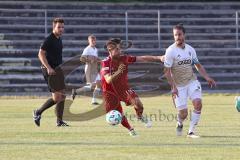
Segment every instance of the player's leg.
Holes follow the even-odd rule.
[[[38,126],[40,126],[40,122],[42,113],[49,108],[56,104],[56,102],[52,96],[51,98],[49,98],[45,103],[44,102],[42,106],[37,109],[36,108],[33,112],[33,117],[34,123]],[[49,75],[48,76],[47,69],[44,67],[40,68],[42,69],[42,73],[46,83],[47,83],[48,88],[50,92],[52,92],[51,88],[48,83],[48,79]]]
[[[128,97],[126,102],[127,106],[129,104],[133,105],[136,112],[136,113],[138,120],[139,120],[144,123],[147,128],[150,128],[152,125],[151,121],[146,117],[148,116],[144,117],[143,114],[143,112],[144,108],[142,103],[140,99],[135,92],[136,91],[130,90],[128,90],[127,93]]]
[[[122,123],[121,121],[122,126],[123,126],[127,129],[128,129],[130,136],[133,136],[134,137],[138,135],[136,131],[134,129],[129,123],[126,116],[124,115],[123,111],[122,106],[120,106],[116,109],[122,114]]]
[[[97,101],[97,96],[101,95],[100,94],[101,88],[101,84],[100,75],[98,74],[95,81],[95,87],[93,92],[92,101],[93,106],[94,105],[98,105],[99,103]]]
[[[122,117],[122,119],[121,123],[125,128],[129,130],[129,131],[133,129],[129,123],[126,117],[123,112],[122,106],[120,105],[115,109],[117,110],[121,113]]]
[[[144,108],[142,103],[140,99],[138,98],[140,97],[135,97],[135,100],[134,98],[135,103],[134,107],[137,114],[139,120],[143,123],[144,123],[145,127],[149,128],[152,127],[152,123],[150,119],[146,116],[143,116],[143,112]]]
[[[188,133],[188,137],[195,138],[197,138],[200,137],[195,135],[195,130],[196,126],[198,123],[200,119],[202,107],[202,95],[201,86],[199,82],[197,81],[193,81],[189,86],[189,96],[192,101],[194,108],[191,114],[191,120],[189,129]]]
[[[57,127],[70,126],[65,122],[63,120],[64,105],[66,96],[64,95],[64,91],[58,91],[60,92],[55,92],[52,94],[53,98],[57,103],[55,108],[55,112],[57,119],[56,125]]]
[[[55,104],[57,104],[55,109],[55,113],[57,117],[57,126],[64,123],[62,120],[63,115],[64,107],[65,96],[64,93],[60,92],[55,92],[53,93],[52,94],[52,98],[50,98],[38,109],[34,110],[33,115],[34,121],[37,126],[40,126],[41,114],[46,110]]]
[[[179,87],[177,88],[178,90],[178,96],[175,97],[174,102],[176,106],[175,106],[178,112],[177,114],[177,118],[176,133],[177,136],[181,136],[183,131],[183,123],[185,119],[186,119],[188,115],[187,102],[187,88],[185,87]]]
[[[129,130],[129,134],[132,136],[135,136],[136,134],[136,133],[133,128],[129,123],[126,116],[124,115],[123,111],[119,98],[113,93],[107,92],[109,93],[104,92],[106,93],[103,93],[104,106],[105,106],[106,113],[107,113],[112,110],[118,110],[122,115],[122,120],[121,124],[127,129]]]
[[[85,86],[75,89],[74,87],[72,90],[72,94],[71,95],[73,101],[77,95],[82,95],[87,92],[90,92],[91,91],[93,86],[90,84],[86,84]]]
[[[54,98],[50,98],[44,103],[43,104],[40,108],[34,110],[33,113],[33,117],[34,121],[37,126],[40,126],[40,122],[42,113],[49,108],[56,104],[56,102],[52,99]]]
[[[92,86],[91,75],[91,70],[92,68],[90,63],[85,65],[85,69],[84,72],[85,70],[86,85],[82,87],[76,89],[74,88],[73,87],[71,96],[73,100],[75,99],[76,95],[80,95],[86,93],[84,92],[88,92],[92,90]]]

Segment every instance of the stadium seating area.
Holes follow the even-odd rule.
[[[240,58],[237,38],[236,33],[238,29],[236,26],[236,13],[240,8],[240,3],[236,2],[229,3],[225,2],[207,3],[153,3],[155,4],[148,3],[108,4],[104,3],[62,2],[57,3],[51,2],[38,2],[0,1],[0,88],[1,94],[33,93],[46,92],[47,88],[44,82],[39,68],[40,64],[37,58],[38,49],[46,34],[51,32],[51,22],[54,17],[59,16],[65,18],[65,33],[63,37],[64,51],[64,60],[80,54],[83,49],[87,44],[87,36],[92,33],[96,35],[97,39],[97,46],[100,50],[100,56],[105,58],[106,54],[103,48],[104,44],[109,38],[114,37],[126,38],[126,10],[128,18],[128,39],[133,41],[133,48],[129,49],[128,52],[135,55],[151,54],[152,55],[164,54],[166,47],[173,43],[172,32],[172,26],[180,22],[185,25],[187,33],[187,43],[191,44],[196,50],[200,61],[205,67],[211,76],[216,79],[218,86],[215,90],[227,91],[239,91],[240,81],[240,66],[239,62]],[[167,89],[168,87],[166,80],[162,79],[162,65],[157,63],[151,64],[137,64],[130,67],[131,75],[131,83],[135,86],[151,85],[161,89]],[[82,67],[70,76],[67,81],[73,86],[77,86],[83,82]],[[207,90],[207,84],[200,78],[203,83],[203,88]],[[137,76],[147,72],[147,76]]]

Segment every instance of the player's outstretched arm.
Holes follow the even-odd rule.
[[[164,56],[137,56],[136,59],[137,62],[150,62],[157,61],[164,62]]]
[[[80,61],[84,63],[89,62],[91,62],[91,57],[88,55],[83,55],[80,57]]]
[[[208,83],[211,88],[214,87],[216,87],[216,81],[215,83],[214,79],[211,78],[207,73],[204,67],[199,63],[195,64],[195,66],[197,70],[200,74]]]
[[[101,63],[101,59],[97,57],[88,55],[83,55],[80,57],[80,61],[84,63],[88,62],[91,63],[96,63],[94,62],[98,63]]]
[[[122,64],[120,64],[117,71],[113,74],[112,75],[108,74],[107,73],[104,77],[107,83],[109,84],[110,83],[117,77],[121,74],[122,74],[125,69],[126,69],[126,65]]]

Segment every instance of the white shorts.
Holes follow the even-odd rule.
[[[177,87],[178,91],[178,96],[174,99],[176,107],[178,110],[187,109],[188,97],[191,100],[197,99],[201,99],[202,97],[202,91],[200,82],[197,80],[191,82],[185,86],[181,87]]]
[[[96,81],[101,81],[100,74],[98,73],[95,77],[95,81],[91,83],[88,82],[87,85],[94,85],[98,82]]]
[[[95,82],[96,84],[96,82],[101,80],[99,72],[96,77]]]

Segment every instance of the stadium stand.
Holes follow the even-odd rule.
[[[100,50],[100,57],[106,56],[103,46],[107,39],[114,37],[126,38],[125,16],[127,10],[128,22],[128,39],[133,41],[133,48],[128,50],[129,53],[138,55],[147,54],[157,55],[158,54],[164,54],[165,49],[173,42],[172,33],[172,26],[180,22],[185,25],[187,32],[187,43],[191,44],[196,50],[201,63],[205,66],[211,76],[216,79],[218,86],[215,90],[222,91],[239,91],[240,81],[239,46],[236,34],[239,30],[236,26],[236,13],[240,8],[240,3],[236,2],[229,3],[227,2],[208,2],[204,3],[190,2],[186,3],[182,2],[146,3],[117,3],[63,2],[56,3],[52,2],[24,1],[0,1],[0,88],[1,94],[31,93],[46,92],[47,88],[42,78],[37,57],[38,50],[41,43],[47,33],[51,32],[51,22],[54,17],[59,16],[65,18],[65,33],[63,37],[64,49],[64,59],[66,60],[73,56],[81,54],[82,49],[87,45],[86,39],[89,34],[95,34],[97,38],[97,46]],[[132,79],[129,81],[135,86],[147,85],[155,86],[163,90],[168,89],[168,85],[162,76],[162,64],[137,64],[130,67],[131,75]],[[76,71],[66,81],[73,86],[78,86],[84,79],[81,74],[83,67],[81,67]],[[207,89],[207,84],[201,79],[204,88]],[[47,17],[47,27],[45,30],[45,17]],[[160,28],[160,38],[158,35],[158,25]],[[137,76],[147,72],[147,76]]]

